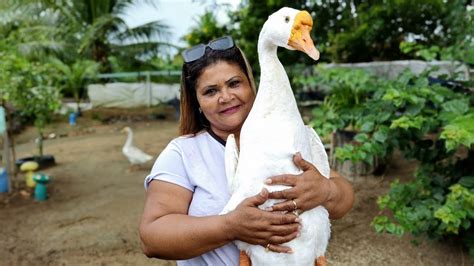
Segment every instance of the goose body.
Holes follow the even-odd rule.
[[[152,156],[147,154],[135,146],[133,144],[133,132],[130,127],[126,127],[122,130],[128,133],[127,138],[125,143],[123,147],[122,148],[122,152],[127,158],[132,165],[136,165],[143,164],[152,159],[153,158]]]
[[[258,44],[258,52],[261,71],[260,83],[257,95],[252,108],[240,132],[240,145],[238,149],[233,135],[228,136],[226,148],[226,171],[229,187],[233,194],[221,214],[227,213],[235,209],[242,200],[255,195],[261,191],[263,187],[270,191],[275,191],[290,188],[286,186],[268,186],[264,184],[264,180],[272,176],[283,174],[299,174],[303,172],[295,166],[292,158],[296,152],[300,152],[303,158],[316,166],[319,171],[324,177],[329,178],[329,166],[327,156],[323,145],[319,137],[313,129],[305,126],[298,109],[288,77],[277,56],[277,46],[293,50],[295,46],[288,46],[289,41],[296,35],[295,28],[308,26],[308,15],[312,23],[310,15],[305,11],[301,11],[289,8],[283,8],[270,16],[264,25],[260,34]],[[293,254],[266,252],[263,246],[252,245],[239,241],[235,241],[239,249],[245,251],[250,257],[253,265],[314,265],[316,258],[323,255],[327,247],[330,234],[330,224],[327,210],[320,206],[299,215],[303,222],[300,236],[284,245],[293,249]],[[319,58],[319,54],[313,45],[314,51],[305,51],[315,59]],[[277,200],[269,200],[259,208],[265,208],[276,204]]]

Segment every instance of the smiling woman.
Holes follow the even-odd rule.
[[[198,45],[187,50],[183,53],[184,59],[188,62],[183,65],[182,80],[180,134],[184,135],[189,134],[195,134],[205,129],[209,129],[211,134],[218,133],[214,130],[220,131],[218,135],[221,139],[226,139],[229,133],[236,131],[238,132],[252,106],[255,95],[255,86],[251,69],[242,53],[240,49],[234,45],[233,39],[227,36],[212,41],[207,45]],[[225,114],[232,113],[232,107],[241,107],[240,117],[240,121],[234,121],[234,125],[227,125],[220,123],[215,125],[211,122],[217,122],[219,118],[223,118]],[[199,53],[193,52],[203,49],[203,53]],[[226,133],[222,130],[228,130],[233,129]],[[214,102],[214,107],[209,106]],[[188,56],[191,54],[196,56]]]
[[[203,115],[207,118],[210,123],[210,128],[216,135],[225,140],[230,133],[238,133],[252,106],[255,95],[245,74],[237,65],[221,61],[207,67],[203,72],[198,80],[196,90],[197,98]]]

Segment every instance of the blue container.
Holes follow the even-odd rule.
[[[49,182],[50,178],[50,177],[42,173],[38,173],[33,176],[33,179],[36,183],[35,191],[34,196],[35,200],[40,201],[45,201],[48,197],[47,192],[47,188],[46,184]]]
[[[6,169],[2,168],[0,168],[0,193],[4,193],[9,191],[8,181],[8,177],[7,174]]]
[[[40,201],[44,201],[46,200],[48,196],[47,195],[47,189],[46,185],[41,183],[37,183],[35,188],[35,192],[34,195],[35,200]]]
[[[72,126],[76,125],[76,114],[77,113],[74,112],[70,113],[69,118],[69,124]]]

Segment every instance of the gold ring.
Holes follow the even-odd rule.
[[[296,210],[292,211],[293,214],[297,216],[299,216],[299,212],[296,208]]]
[[[294,206],[294,210],[295,210],[299,209],[297,207],[297,205],[295,201],[296,200],[292,200],[292,202]]]
[[[265,248],[265,251],[268,252],[269,250],[270,243],[268,243]]]

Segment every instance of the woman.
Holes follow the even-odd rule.
[[[293,187],[284,191],[269,193],[265,190],[256,195],[245,200],[233,211],[225,215],[218,215],[230,197],[226,182],[224,157],[225,141],[229,134],[234,134],[238,143],[240,130],[252,106],[256,94],[252,74],[243,54],[229,36],[211,41],[207,46],[202,44],[186,50],[183,54],[185,62],[182,69],[182,77],[180,133],[182,136],[173,140],[161,153],[145,183],[147,191],[144,211],[139,230],[146,256],[177,260],[179,265],[237,265],[239,260],[239,252],[232,241],[239,240],[254,244],[261,245],[274,252],[293,252],[283,244],[298,236],[300,218],[291,212],[295,210],[304,211],[322,205],[326,207],[332,219],[342,217],[353,205],[353,193],[350,184],[335,172],[331,172],[331,178],[327,179],[320,175],[315,167],[302,159],[298,153],[294,158],[295,164],[305,172],[299,175],[284,175],[270,178],[269,184],[288,184]],[[257,207],[269,198],[284,199],[282,203],[273,206],[272,210],[261,210]]]

